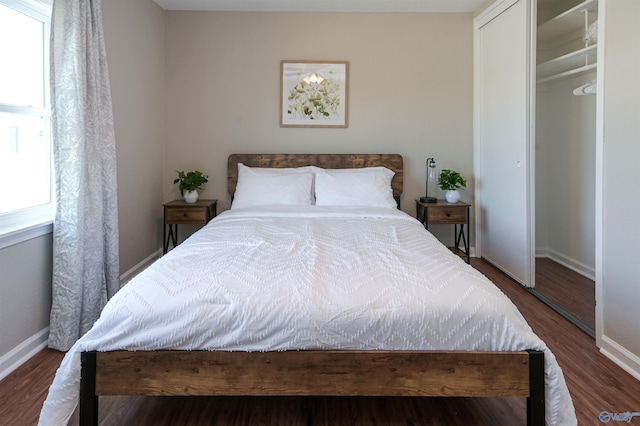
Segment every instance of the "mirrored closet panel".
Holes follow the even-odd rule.
[[[536,253],[534,294],[567,317],[586,332],[593,336],[595,327],[595,156],[596,126],[597,20],[598,0],[538,0],[537,4],[535,170],[535,247]]]

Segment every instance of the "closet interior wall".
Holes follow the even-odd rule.
[[[585,41],[585,34],[597,18],[597,0],[577,1],[538,0],[537,10],[538,30],[536,45],[537,80],[536,89],[535,191],[536,220],[535,246],[537,257],[547,257],[593,279],[595,275],[595,210],[596,94],[573,94],[578,87],[589,87],[586,92],[594,91],[589,84],[596,79],[596,40]]]

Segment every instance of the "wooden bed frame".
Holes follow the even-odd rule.
[[[190,351],[123,351],[83,352],[80,404],[80,425],[98,425],[98,397],[109,395],[192,396],[392,396],[527,397],[527,425],[545,425],[544,354],[540,351],[498,352],[466,351],[304,351],[264,352]],[[253,167],[295,167],[311,165],[327,168],[352,168],[384,166],[396,172],[391,185],[397,202],[402,194],[403,172],[402,156],[393,154],[233,154],[228,159],[228,189],[231,196],[236,192],[238,162]]]

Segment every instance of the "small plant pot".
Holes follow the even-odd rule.
[[[458,190],[447,190],[445,194],[445,197],[448,203],[457,203],[460,199],[460,194]]]
[[[184,199],[186,203],[195,203],[198,199],[198,194],[197,190],[193,190],[195,191],[184,191],[183,196]]]

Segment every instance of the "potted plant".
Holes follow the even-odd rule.
[[[188,172],[180,171],[176,171],[179,177],[174,180],[174,184],[179,183],[179,190],[184,199],[188,203],[195,203],[198,198],[198,190],[201,190],[203,185],[208,182],[208,176],[197,170]]]
[[[438,179],[438,183],[440,188],[445,191],[445,197],[448,203],[455,203],[459,201],[460,197],[458,190],[458,188],[466,188],[466,180],[457,172],[453,170],[447,169],[443,169],[440,174]]]

